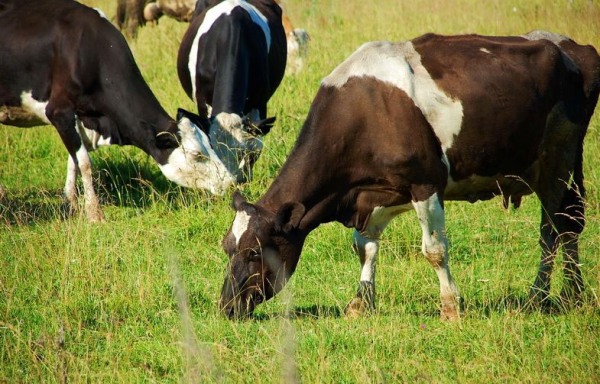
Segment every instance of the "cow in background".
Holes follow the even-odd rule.
[[[83,181],[87,217],[92,221],[100,221],[104,218],[93,185],[89,152],[98,146],[112,144],[136,146],[152,157],[167,178],[185,187],[204,188],[214,193],[221,193],[234,181],[209,144],[208,137],[192,120],[197,118],[188,113],[176,121],[167,114],[145,82],[122,34],[98,11],[70,0],[3,0],[0,9],[0,119],[1,124],[20,126],[54,125],[70,155],[65,190],[66,201],[74,209],[77,205],[76,177],[79,170]]]
[[[286,62],[286,42],[281,20],[281,9],[273,0],[227,0],[223,1],[199,0],[196,6],[195,15],[181,42],[177,62],[177,70],[182,87],[190,98],[196,102],[200,117],[207,120],[210,143],[237,183],[250,180],[253,165],[262,150],[262,136],[269,132],[273,119],[267,119],[267,103],[279,85],[284,75]],[[248,121],[260,121],[266,124],[249,124]]]
[[[134,37],[137,33],[138,28],[144,25],[148,22],[158,22],[159,18],[165,15],[182,22],[189,22],[193,15],[198,0],[158,0],[154,1],[146,0],[118,0],[117,9],[116,22],[119,28],[128,36]],[[283,9],[282,19],[287,41],[287,62],[286,73],[294,74],[299,72],[303,68],[306,58],[308,50],[309,36],[306,30],[299,28],[295,28]],[[206,8],[206,3],[202,0],[201,8]],[[280,0],[275,1],[283,8]]]
[[[295,145],[275,180],[255,205],[248,202],[238,193],[234,195],[235,218],[222,243],[229,260],[219,305],[229,317],[248,316],[257,304],[270,298],[281,290],[294,273],[307,235],[323,223],[336,221],[354,229],[354,247],[361,264],[358,291],[345,310],[350,317],[375,309],[375,276],[380,234],[397,214],[415,209],[422,232],[422,252],[435,271],[439,281],[442,319],[459,320],[460,294],[450,273],[444,209],[445,200],[478,201],[500,195],[518,205],[522,197],[535,192],[541,203],[540,245],[541,255],[538,273],[530,292],[531,304],[546,304],[550,290],[550,278],[556,254],[562,245],[564,270],[563,296],[568,303],[579,300],[584,286],[579,263],[578,238],[584,227],[583,141],[598,99],[600,88],[600,57],[593,47],[580,45],[563,36],[539,31],[524,36],[496,37],[472,35],[454,36],[425,35],[405,43],[374,42],[363,45],[323,80]]]

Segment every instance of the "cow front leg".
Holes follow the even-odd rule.
[[[347,306],[345,310],[346,317],[357,317],[362,315],[375,309],[375,274],[378,249],[378,240],[369,239],[355,230],[353,237],[353,248],[358,255],[361,263],[361,273],[358,290],[356,295]]]
[[[437,194],[435,193],[424,201],[413,201],[413,205],[416,211],[422,230],[422,252],[426,258],[433,267],[438,277],[440,285],[441,311],[441,319],[453,321],[460,318],[459,312],[460,298],[459,292],[452,278],[448,263],[449,259],[447,250],[448,246],[446,237],[444,211]]]
[[[85,207],[86,213],[89,221],[94,222],[99,222],[104,220],[104,216],[101,209],[99,201],[94,190],[91,169],[91,160],[88,152],[79,134],[78,129],[77,120],[73,111],[69,108],[57,108],[55,102],[47,107],[47,114],[49,119],[57,129],[62,140],[70,155],[67,173],[67,180],[65,184],[65,198],[69,204],[76,206],[76,189],[75,184],[77,169],[80,172],[84,189]]]

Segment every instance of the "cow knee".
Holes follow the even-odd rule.
[[[433,231],[428,238],[423,238],[422,251],[423,254],[427,260],[434,268],[438,268],[445,265],[446,257],[447,246],[444,237],[443,239],[437,231]]]

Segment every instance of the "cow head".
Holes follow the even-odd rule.
[[[223,113],[219,113],[213,120],[209,130],[210,142],[215,152],[238,183],[246,182],[252,178],[252,169],[254,164],[260,155],[263,147],[262,137],[270,131],[275,118],[271,118],[260,121],[253,121],[248,117],[243,118],[236,114]]]
[[[206,189],[215,194],[221,194],[236,181],[211,146],[207,134],[200,128],[203,124],[193,118],[189,112],[184,113],[180,110],[178,116],[178,121],[174,133],[169,131],[160,133],[157,137],[157,143],[164,142],[158,146],[164,148],[170,145],[165,143],[174,143],[166,163],[159,165],[164,175],[169,179],[185,187]]]
[[[230,258],[219,303],[220,310],[230,318],[240,318],[251,314],[256,305],[271,298],[282,289],[295,270],[306,234],[298,228],[305,211],[304,205],[297,203],[285,203],[275,214],[263,207],[249,203],[236,191],[233,197],[233,207],[236,211],[236,216],[230,229],[223,240],[223,248]]]

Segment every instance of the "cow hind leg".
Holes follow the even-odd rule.
[[[565,279],[561,296],[568,301],[575,302],[580,299],[584,288],[583,280],[579,264],[579,258],[578,239],[585,226],[585,188],[583,182],[583,147],[581,143],[578,150],[573,174],[572,183],[567,190],[563,199],[562,205],[562,209],[565,213],[564,220],[560,222],[564,255],[563,262],[564,263]]]
[[[441,312],[441,319],[453,321],[460,318],[459,312],[460,298],[459,292],[452,278],[448,263],[448,245],[446,236],[445,225],[444,210],[436,192],[427,199],[423,201],[414,201],[413,205],[416,211],[422,230],[422,251],[425,257],[435,270],[439,280],[440,286]]]
[[[536,192],[540,199],[542,207],[542,218],[540,232],[540,243],[542,250],[540,265],[536,279],[530,291],[530,305],[541,306],[549,304],[550,280],[555,257],[561,244],[563,248],[564,280],[562,297],[570,301],[578,300],[583,290],[583,281],[579,265],[578,239],[585,226],[584,211],[585,190],[583,183],[582,157],[583,151],[583,129],[575,124],[561,120],[554,124],[572,135],[566,137],[562,136],[555,140],[547,139],[549,149],[545,153],[560,154],[564,155],[541,159],[544,166]]]

